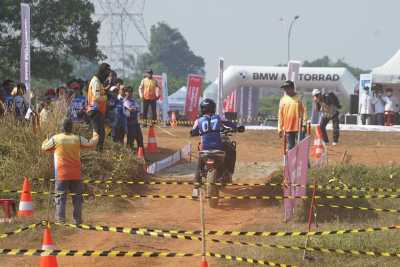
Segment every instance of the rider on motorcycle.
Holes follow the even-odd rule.
[[[235,123],[222,119],[219,115],[215,114],[216,110],[216,104],[212,99],[206,98],[200,104],[200,117],[195,122],[190,134],[193,136],[201,136],[201,143],[200,150],[204,151],[211,150],[220,150],[225,152],[225,158],[223,163],[217,163],[217,171],[219,177],[224,177],[224,181],[230,181],[234,170],[236,156],[236,147],[230,142],[222,142],[221,135],[221,131],[224,127],[228,127],[234,130],[244,130],[243,126],[238,127]],[[198,191],[201,181],[201,169],[205,163],[203,158],[199,157],[195,178],[195,187],[193,191],[193,197],[197,197],[199,192]]]

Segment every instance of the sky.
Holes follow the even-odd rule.
[[[291,0],[282,0],[276,1],[266,0],[147,0],[144,12],[144,18],[148,31],[153,24],[162,21],[179,30],[187,40],[190,47],[196,55],[204,57],[206,64],[206,80],[214,80],[217,75],[218,58],[223,56],[226,65],[256,65],[269,66],[287,62],[287,39],[289,24],[295,15],[300,15],[299,19],[294,26],[292,35],[291,56],[292,60],[312,60],[327,55],[335,60],[340,58],[353,65],[366,69],[370,69],[386,62],[400,47],[399,23],[397,19],[400,8],[400,1],[396,0]],[[132,26],[127,37],[128,42],[139,44],[144,44]]]

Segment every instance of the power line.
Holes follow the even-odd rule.
[[[96,16],[101,22],[101,28],[103,39],[106,38],[99,46],[106,54],[108,56],[108,60],[112,65],[115,70],[121,71],[122,76],[127,76],[127,70],[126,62],[128,54],[136,56],[144,51],[149,43],[149,39],[144,19],[145,0],[93,0],[96,7]],[[128,37],[132,36],[132,25],[138,36],[133,44]],[[140,44],[139,38],[141,41],[144,44]]]

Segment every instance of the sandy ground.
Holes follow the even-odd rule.
[[[145,200],[131,201],[129,207],[123,212],[103,211],[85,219],[87,223],[99,225],[134,227],[150,227],[164,229],[182,229],[189,230],[200,229],[199,218],[199,202],[190,200]],[[200,252],[200,243],[193,241],[186,241],[133,236],[117,233],[106,233],[77,230],[71,235],[57,238],[57,247],[61,249],[78,249],[156,251],[181,252]],[[282,159],[281,152],[281,141],[277,137],[276,132],[266,131],[260,132],[250,131],[233,137],[238,143],[238,161],[237,170],[234,179],[242,182],[266,181],[269,174],[281,166]],[[342,135],[340,146],[334,147],[329,147],[329,164],[342,161],[345,151],[347,155],[347,160],[351,162],[378,166],[396,163],[400,146],[400,134],[347,132]],[[213,209],[206,207],[206,229],[236,230],[241,229],[252,230],[248,227],[260,224],[275,225],[282,225],[281,229],[285,230],[282,221],[282,211],[280,207],[261,201],[235,201],[223,200],[219,209]],[[146,258],[58,257],[58,264],[63,267],[84,266],[106,267],[111,266],[132,266],[143,267],[148,266],[185,267],[199,265],[200,258]],[[189,142],[196,144],[198,140],[188,138],[188,128],[172,129],[168,133],[160,129],[156,132],[161,153],[155,156],[148,155],[152,159],[161,158]],[[183,180],[192,179],[195,166],[195,162],[182,162],[182,163],[157,175],[157,179],[176,179]],[[0,266],[4,267],[25,266],[38,266],[39,257],[0,257]],[[147,193],[158,194],[180,194],[189,195],[192,187],[186,186],[155,186]],[[259,193],[257,188],[232,187],[224,189],[223,194],[228,195],[253,195]],[[208,250],[218,252],[218,247],[209,243]],[[210,258],[210,266],[220,266],[218,262]],[[7,247],[7,240],[0,242],[2,247]],[[19,247],[26,247],[23,243]]]

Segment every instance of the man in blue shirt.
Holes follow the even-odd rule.
[[[124,140],[125,130],[125,117],[123,111],[123,105],[126,94],[126,89],[122,86],[118,87],[114,86],[115,87],[113,91],[114,92],[118,92],[117,96],[116,97],[114,93],[114,97],[109,100],[109,105],[113,105],[113,107],[110,111],[112,114],[113,119],[111,120],[112,131],[111,133],[113,141],[116,142],[123,144]]]
[[[201,139],[201,145],[200,150],[220,150],[225,151],[225,158],[223,162],[216,162],[217,166],[217,173],[219,178],[223,176],[230,180],[234,170],[236,158],[236,149],[231,142],[223,142],[221,138],[221,131],[224,126],[235,130],[244,131],[244,126],[237,127],[235,123],[222,119],[219,115],[215,114],[216,110],[216,103],[211,99],[205,98],[200,105],[201,117],[195,121],[193,128],[191,131],[191,136],[196,136],[200,135]],[[198,186],[201,182],[201,175],[200,173],[202,168],[205,163],[203,159],[199,158],[197,169],[195,177],[195,181],[197,184],[193,192],[193,196],[198,195]]]
[[[136,140],[138,148],[144,146],[143,141],[143,136],[138,119],[138,115],[140,110],[140,107],[136,100],[133,97],[133,88],[128,86],[127,91],[127,96],[124,100],[123,105],[123,112],[125,116],[126,125],[127,141],[127,146],[132,148],[133,151],[134,147],[134,141]]]

